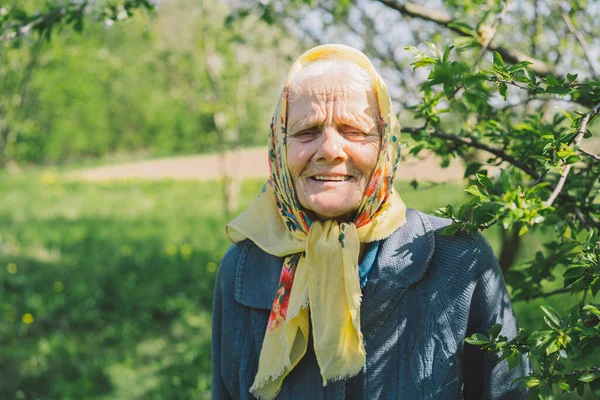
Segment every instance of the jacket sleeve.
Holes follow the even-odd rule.
[[[223,281],[225,256],[217,273],[213,302],[212,319],[212,349],[211,353],[212,357],[212,393],[211,397],[213,400],[232,399],[223,381],[222,372],[222,354],[221,350],[222,342],[223,312],[222,285],[228,283]]]
[[[478,256],[476,262],[479,266],[470,308],[467,330],[467,337],[475,333],[481,333],[487,335],[489,328],[498,323],[503,325],[501,334],[512,340],[516,335],[518,330],[517,323],[504,280],[495,255],[482,234],[476,239]],[[478,347],[464,343],[463,366],[464,399],[502,399],[511,400],[525,399],[527,392],[519,387],[519,383],[512,383],[516,378],[527,375],[530,370],[529,360],[522,355],[519,364],[510,371],[506,359],[498,363],[497,358]]]

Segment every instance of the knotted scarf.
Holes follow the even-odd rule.
[[[400,127],[393,111],[388,90],[368,59],[363,53],[351,47],[340,45],[322,45],[307,51],[292,65],[271,123],[269,135],[269,156],[270,178],[259,196],[243,213],[227,225],[227,233],[234,242],[249,239],[267,253],[284,258],[278,290],[275,295],[259,359],[258,371],[250,391],[255,396],[262,399],[272,399],[277,395],[285,378],[306,353],[311,326],[315,353],[324,385],[328,382],[355,376],[367,361],[360,325],[361,292],[358,271],[360,244],[385,239],[405,223],[405,205],[394,191],[393,182],[400,157],[399,133]],[[286,140],[288,93],[291,81],[300,70],[310,63],[326,59],[349,60],[369,72],[379,107],[379,123],[382,136],[379,156],[354,221],[310,220],[298,201],[287,165]]]

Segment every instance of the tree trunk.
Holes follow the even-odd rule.
[[[515,261],[522,241],[519,235],[519,226],[513,226],[513,228],[509,230],[502,228],[501,231],[501,235],[502,245],[499,260],[500,267],[504,275],[511,268]]]

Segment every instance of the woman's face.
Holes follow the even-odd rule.
[[[376,123],[379,113],[375,95],[362,86],[354,84],[346,77],[329,72],[319,76],[305,79],[297,85],[288,107],[287,132],[287,156],[288,166],[299,202],[313,219],[332,219],[351,220],[358,209],[379,155],[381,135]]]

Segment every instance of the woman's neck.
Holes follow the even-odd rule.
[[[359,254],[359,258],[358,260],[359,264],[361,263],[364,258],[366,251],[367,244],[363,242],[360,243]]]

